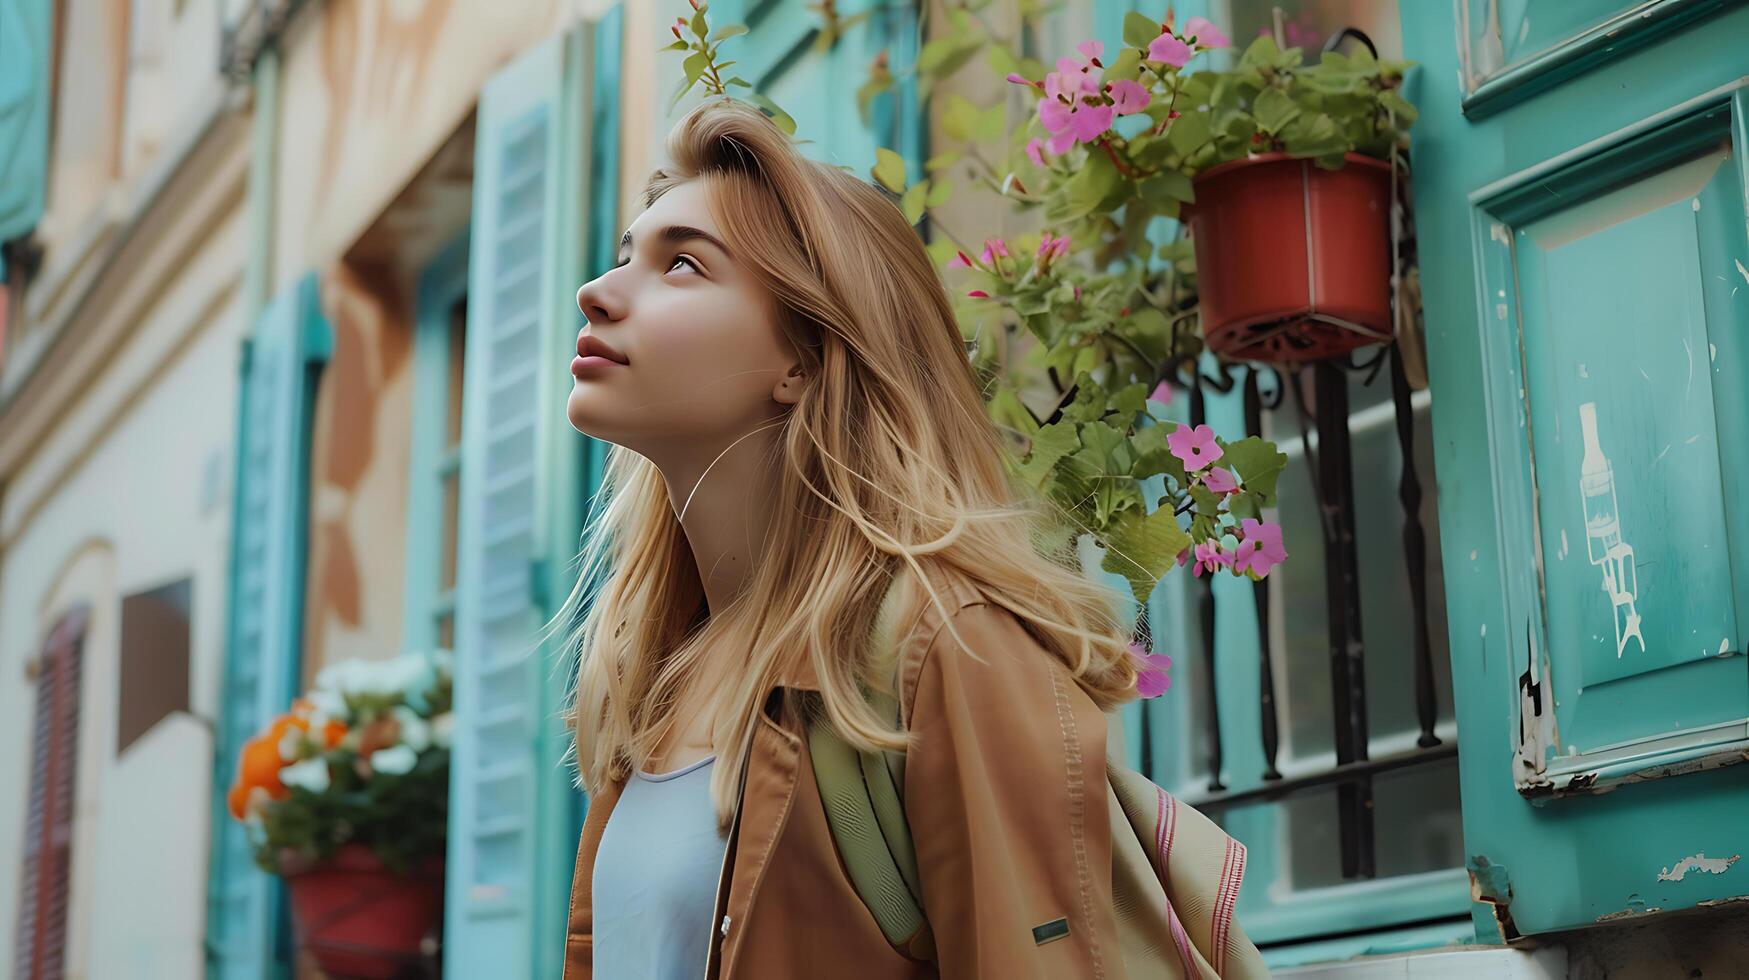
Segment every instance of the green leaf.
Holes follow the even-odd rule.
[[[1277,450],[1274,444],[1255,435],[1236,442],[1223,445],[1224,451],[1221,463],[1235,470],[1247,494],[1253,495],[1258,505],[1264,507],[1273,506],[1276,501],[1275,483],[1287,463],[1287,456]]]
[[[1378,99],[1380,105],[1395,114],[1397,122],[1400,127],[1406,127],[1414,122],[1418,117],[1418,111],[1413,104],[1402,97],[1395,89],[1379,92]]]
[[[757,93],[749,93],[748,99],[766,110],[776,125],[786,133],[793,136],[795,132],[795,121],[774,102],[764,95]]]
[[[950,149],[928,159],[924,165],[926,171],[933,172],[950,166],[961,158],[962,152],[957,149]]]
[[[952,182],[944,179],[938,179],[928,182],[930,188],[925,203],[928,208],[938,208],[945,204],[951,196],[954,186]]]
[[[1177,517],[1169,507],[1162,507],[1146,515],[1133,511],[1126,511],[1118,515],[1103,536],[1107,552],[1100,565],[1103,571],[1125,577],[1138,604],[1145,604],[1159,581],[1175,564],[1177,555],[1191,545],[1191,538],[1180,528]]]
[[[1117,186],[1121,177],[1109,158],[1102,153],[1093,153],[1081,170],[1063,184],[1064,198],[1068,218],[1072,219],[1084,217],[1093,212]]]
[[[903,158],[897,153],[885,147],[876,147],[877,161],[871,171],[874,178],[884,187],[896,194],[905,192],[905,166]]]
[[[925,205],[925,196],[929,189],[929,183],[926,179],[906,189],[901,197],[900,206],[908,222],[915,224],[921,219]]]
[[[1107,83],[1120,80],[1137,81],[1141,72],[1141,62],[1142,52],[1135,48],[1127,47],[1120,50],[1115,60],[1108,64],[1103,73],[1102,81]]]
[[[982,111],[975,126],[974,133],[976,138],[982,140],[997,140],[1006,132],[1007,106],[1005,102],[999,102]]]
[[[1253,104],[1252,111],[1259,129],[1272,135],[1280,132],[1287,124],[1300,115],[1301,110],[1287,95],[1274,88],[1268,88],[1259,94]]]
[[[1021,465],[1021,473],[1035,486],[1040,486],[1059,460],[1080,448],[1079,438],[1073,421],[1064,420],[1040,427],[1031,437],[1031,448],[1026,460]]]
[[[1178,171],[1169,170],[1158,173],[1139,184],[1140,195],[1143,200],[1157,207],[1165,208],[1181,203],[1193,202],[1195,198],[1191,179]]]
[[[706,69],[710,68],[711,60],[709,54],[703,51],[696,51],[686,59],[683,66],[686,78],[689,84],[696,81]]]
[[[951,93],[946,98],[939,119],[945,134],[956,141],[970,141],[979,123],[979,109],[962,95]]]
[[[1130,11],[1125,14],[1123,21],[1123,38],[1124,44],[1134,48],[1145,48],[1163,32],[1160,23],[1136,11]]]
[[[985,46],[987,64],[996,76],[1005,79],[1009,73],[1021,73],[1022,65],[1013,52],[998,43]]]
[[[748,33],[750,29],[744,24],[731,24],[719,28],[710,35],[709,42],[717,42],[732,37]]]
[[[706,7],[702,4],[695,12],[691,19],[689,26],[692,33],[700,39],[705,39],[707,30],[706,13]]]

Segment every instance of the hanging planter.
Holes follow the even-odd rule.
[[[443,913],[443,860],[435,856],[406,874],[396,874],[365,846],[350,843],[307,871],[286,875],[298,945],[309,952],[323,971],[333,978],[387,980],[400,975],[425,957],[424,941],[435,933]]]
[[[1209,349],[1230,358],[1276,363],[1319,360],[1392,339],[1390,205],[1391,163],[1353,152],[1344,153],[1341,169],[1323,169],[1309,159],[1273,152],[1219,164],[1194,179],[1195,203],[1185,205],[1184,215],[1194,245],[1203,333]]]

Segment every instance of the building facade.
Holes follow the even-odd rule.
[[[457,654],[457,700],[441,969],[450,976],[556,976],[583,799],[562,763],[564,662],[525,643],[560,602],[605,450],[562,421],[577,286],[609,266],[669,127],[699,96],[670,104],[683,56],[663,49],[684,1],[542,0],[511,5],[455,0],[0,0],[0,726],[0,951],[19,977],[317,977],[296,946],[281,883],[256,869],[222,802],[239,747],[327,664],[443,647]],[[1595,0],[1557,5],[1465,0],[1186,0],[1175,16],[1208,16],[1240,45],[1264,31],[1314,53],[1329,41],[1419,63],[1405,92],[1418,109],[1400,245],[1420,307],[1387,357],[1301,377],[1207,364],[1208,385],[1177,395],[1172,416],[1272,437],[1289,456],[1278,512],[1293,558],[1263,583],[1170,576],[1148,601],[1156,646],[1174,653],[1172,692],[1113,716],[1112,748],[1250,847],[1239,918],[1283,975],[1723,975],[1746,954],[1742,811],[1749,710],[1741,599],[1746,373],[1749,8],[1726,0]],[[1023,119],[1030,100],[977,59],[931,90],[909,74],[918,61],[950,59],[968,24],[1049,65],[1087,37],[1116,48],[1126,12],[1164,16],[1164,3],[1070,0],[1032,17],[1027,3],[715,1],[712,24],[747,23],[735,70],[794,117],[807,154],[867,173],[879,146],[899,152],[912,179],[957,135],[942,109],[958,98]],[[965,193],[919,226],[934,248],[1019,231],[1026,221]],[[900,80],[859,109],[859,90],[882,64]],[[817,44],[829,17],[866,13],[830,45]]]

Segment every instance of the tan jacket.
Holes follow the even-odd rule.
[[[719,879],[710,952],[698,975],[707,980],[907,980],[938,977],[1025,980],[1088,978],[1126,980],[1113,901],[1113,830],[1105,805],[1106,716],[1011,612],[987,600],[964,581],[937,585],[963,641],[988,663],[965,656],[928,599],[910,627],[899,630],[900,682],[907,727],[919,735],[905,762],[905,807],[915,844],[921,889],[936,960],[929,960],[928,940],[914,937],[911,956],[889,944],[851,884],[836,851],[808,758],[805,731],[786,726],[773,696],[754,735],[742,797]],[[594,796],[586,816],[574,872],[564,980],[591,978],[591,881],[596,850],[623,781]],[[1036,945],[1033,927],[1067,917],[1069,935]],[[819,689],[811,669],[799,665],[778,686],[799,690]]]

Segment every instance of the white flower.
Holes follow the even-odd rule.
[[[416,752],[422,752],[431,745],[431,734],[430,725],[414,711],[404,706],[395,706],[390,712],[400,725],[400,741]]]
[[[393,775],[404,775],[413,768],[417,760],[417,754],[404,743],[373,752],[370,756],[369,762],[373,771]]]
[[[327,761],[319,756],[314,758],[285,767],[279,773],[280,782],[288,786],[296,786],[318,794],[326,791],[330,784],[330,777]]]
[[[433,743],[439,747],[447,749],[451,744],[453,729],[453,712],[445,712],[430,720],[430,730]]]
[[[305,696],[313,706],[311,729],[320,730],[321,726],[317,724],[316,720],[319,716],[323,721],[332,720],[346,723],[350,721],[350,714],[343,696],[340,692],[318,686]]]
[[[292,762],[297,760],[299,748],[305,736],[305,732],[295,725],[288,725],[278,743],[278,750],[281,761]]]

